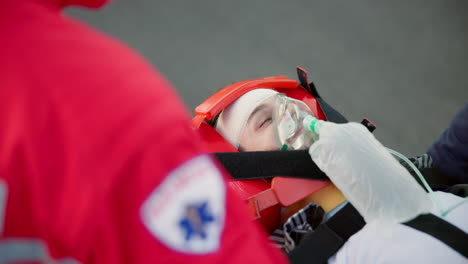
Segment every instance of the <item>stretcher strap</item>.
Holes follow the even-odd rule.
[[[254,219],[259,219],[261,216],[261,212],[265,209],[278,204],[279,202],[276,196],[274,191],[271,189],[266,189],[266,190],[259,193],[248,198],[247,201],[247,205],[250,211],[253,213]]]
[[[364,219],[350,203],[349,203],[326,222],[320,225],[315,231],[304,238],[301,242],[289,255],[292,264],[300,263],[321,264],[327,262],[330,257],[334,255],[351,236],[363,228],[365,224]]]
[[[214,153],[219,160],[235,180],[239,180],[268,178],[276,177],[276,176],[307,179],[329,181],[328,176],[320,170],[316,164],[312,160],[307,150],[296,150],[292,151],[272,151],[250,152],[226,152]],[[423,168],[419,170],[434,190],[443,190],[453,185],[460,183],[442,174],[435,168]],[[416,177],[414,178],[422,185],[419,179]],[[414,171],[409,172],[415,177]]]
[[[336,123],[340,124],[341,123],[347,123],[348,121],[341,113],[336,110],[323,99],[321,97],[317,97],[316,100],[318,103],[327,120]]]
[[[328,259],[334,255],[352,235],[356,233],[364,227],[365,221],[351,204],[347,205],[326,222],[322,224],[312,233],[307,236],[289,255],[292,264],[298,264],[307,263],[310,264],[327,263]],[[446,221],[432,214],[422,214],[414,219],[404,223],[403,224],[427,234],[442,242],[465,257],[468,257],[468,237],[467,233]]]
[[[311,159],[307,150],[297,150],[293,151],[273,151],[251,152],[236,152],[214,153],[219,160],[235,180],[240,180],[266,178],[270,178],[278,176],[329,181],[329,178],[317,166]]]
[[[408,222],[404,223],[404,224],[434,237],[461,254],[468,259],[468,234],[463,231],[457,227],[438,217],[432,214],[423,214]]]

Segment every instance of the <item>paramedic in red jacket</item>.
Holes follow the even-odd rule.
[[[105,1],[83,0],[0,0],[0,177],[0,263],[38,263],[50,261],[80,263],[283,263],[285,259],[277,249],[271,248],[261,232],[249,219],[245,207],[224,184],[224,178],[210,156],[202,155],[194,132],[188,126],[188,116],[169,84],[142,59],[124,45],[61,13],[61,8],[72,3],[98,8]]]

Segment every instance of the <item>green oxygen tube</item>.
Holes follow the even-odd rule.
[[[305,116],[302,123],[305,129],[312,132],[318,136],[320,134],[320,130],[325,121],[321,120],[318,119],[313,116],[309,115]]]

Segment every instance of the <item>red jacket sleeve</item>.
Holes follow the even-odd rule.
[[[30,5],[5,7],[0,16],[0,40],[3,44],[0,55],[3,61],[0,70],[0,191],[0,247],[15,249],[7,260],[21,262],[73,259],[83,263],[176,263],[185,262],[208,263],[284,263],[285,259],[279,251],[270,247],[260,229],[249,220],[244,206],[225,185],[224,179],[210,157],[201,154],[197,137],[188,126],[188,119],[184,108],[168,83],[143,60],[123,45],[79,23],[62,16],[56,11],[37,7],[34,0]],[[28,248],[39,254],[29,255],[21,250]]]

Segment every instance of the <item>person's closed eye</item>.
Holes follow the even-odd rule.
[[[269,118],[266,118],[262,121],[261,122],[258,128],[259,128],[259,129],[267,126],[271,124],[272,122],[272,117],[267,117]]]

